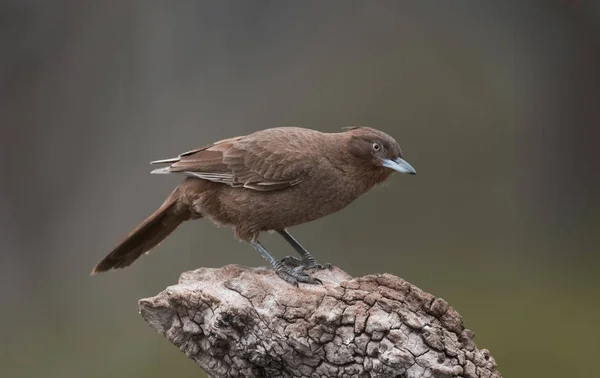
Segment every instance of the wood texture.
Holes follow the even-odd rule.
[[[502,378],[488,350],[477,349],[473,341],[474,333],[464,327],[460,315],[442,299],[426,293],[398,277],[386,274],[353,278],[337,268],[315,272],[314,276],[322,280],[324,285],[302,285],[298,288],[284,282],[271,270],[230,265],[217,269],[204,268],[182,274],[178,284],[167,288],[156,296],[139,301],[141,314],[146,321],[191,358],[212,377],[391,377],[414,378],[439,377]]]

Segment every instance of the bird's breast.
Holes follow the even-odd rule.
[[[206,214],[218,222],[232,224],[241,229],[260,231],[283,229],[318,219],[341,210],[363,193],[342,180],[324,177],[320,178],[313,177],[295,186],[280,190],[270,191],[259,191],[241,188],[228,188],[221,191],[218,209],[214,214]]]

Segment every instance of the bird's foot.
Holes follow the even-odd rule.
[[[332,269],[332,264],[328,263],[322,264],[317,263],[315,259],[311,256],[307,258],[300,259],[293,256],[286,256],[280,260],[281,263],[289,267],[291,267],[296,271],[301,271],[313,269],[317,269],[319,270],[326,269]]]
[[[300,270],[297,269],[303,265],[299,265],[295,267],[291,267],[280,260],[274,267],[279,276],[283,278],[286,281],[298,287],[299,282],[310,284],[322,284],[322,281],[316,278],[312,277]]]

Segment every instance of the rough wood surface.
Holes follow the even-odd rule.
[[[323,285],[304,285],[295,287],[283,281],[271,270],[230,265],[219,269],[200,269],[182,274],[179,283],[166,289],[155,297],[139,300],[141,314],[146,321],[191,358],[212,377],[391,377],[414,378],[438,377],[501,378],[494,360],[486,349],[478,350],[473,341],[474,333],[464,327],[460,315],[442,299],[426,293],[398,277],[386,274],[353,278],[337,268],[312,273],[323,281]]]

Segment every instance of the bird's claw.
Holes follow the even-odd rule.
[[[298,287],[299,282],[310,284],[322,284],[322,281],[317,278],[312,277],[305,273],[296,269],[296,268],[293,269],[288,266],[282,264],[277,267],[276,270],[279,276],[283,278],[286,281]]]
[[[318,263],[312,258],[305,259],[301,259],[291,256],[286,256],[280,260],[281,263],[289,267],[293,268],[294,271],[301,272],[305,270],[315,269],[319,270],[326,269],[332,270],[332,266],[329,262],[323,265]]]
[[[286,266],[294,268],[297,267],[301,266],[302,264],[301,265],[302,260],[293,256],[286,256],[279,260],[281,264],[285,265]]]

